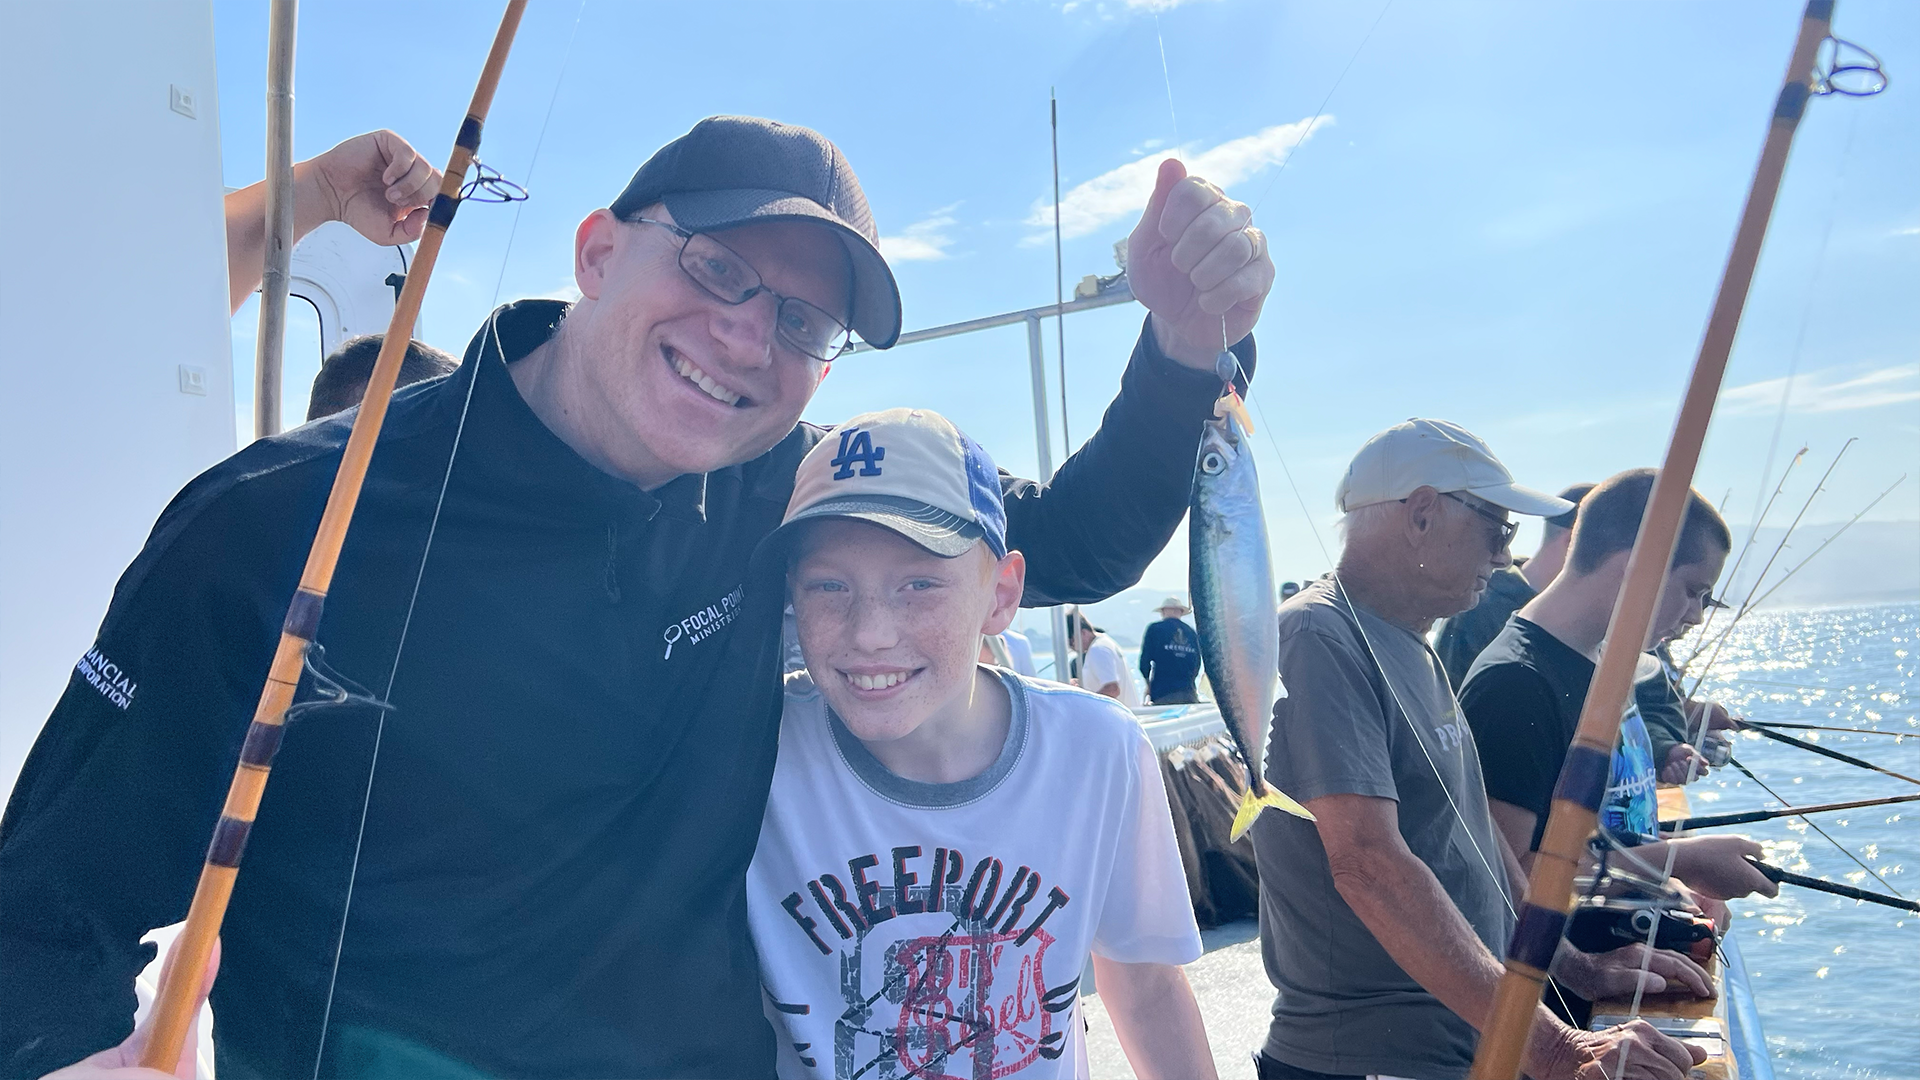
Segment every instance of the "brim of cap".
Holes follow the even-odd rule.
[[[863,521],[887,528],[940,557],[953,558],[964,554],[985,537],[985,530],[976,523],[943,510],[911,500],[874,496],[825,500],[806,508],[783,523],[774,536],[790,537],[793,527],[804,521],[826,518],[845,518]]]
[[[815,201],[789,192],[766,189],[728,189],[722,190],[670,193],[661,198],[676,223],[690,231],[713,231],[750,224],[788,220],[809,221],[828,226],[838,234],[849,255],[853,270],[853,329],[868,346],[886,350],[897,341],[903,321],[899,288],[884,258],[872,242]]]
[[[1466,488],[1468,492],[1494,505],[1518,514],[1541,517],[1554,517],[1572,510],[1576,504],[1547,493],[1515,484],[1507,484],[1488,487]]]

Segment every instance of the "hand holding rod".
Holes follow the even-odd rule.
[[[448,164],[365,392],[264,686],[175,951],[177,955],[163,976],[155,1001],[150,1038],[140,1064],[167,1073],[177,1061],[195,1008],[196,991],[216,941],[238,871],[239,863],[284,730],[285,714],[300,681],[308,648],[316,634],[322,608],[439,250],[458,204],[465,173],[479,145],[481,130],[525,6],[525,0],[509,0]]]

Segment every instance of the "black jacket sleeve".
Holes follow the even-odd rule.
[[[1106,411],[1100,429],[1043,484],[1002,475],[1002,485],[1008,519],[1010,546],[1026,554],[1027,578],[1023,606],[1097,602],[1135,584],[1170,538],[1188,508],[1193,469],[1201,432],[1223,387],[1216,374],[1187,368],[1161,354],[1149,327],[1143,327],[1115,398]],[[1256,362],[1251,334],[1232,347],[1244,372],[1251,376]]]
[[[226,582],[257,536],[204,519],[185,526],[164,515],[146,549],[123,576],[96,641],[79,664],[22,769],[0,827],[0,1076],[37,1076],[121,1041],[132,1029],[134,978],[155,952],[139,941],[148,930],[183,919],[274,641],[274,622],[254,597],[234,595]]]

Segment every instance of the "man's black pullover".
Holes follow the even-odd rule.
[[[798,462],[824,430],[804,423],[759,459],[644,492],[589,465],[542,425],[515,390],[506,367],[550,337],[565,306],[534,300],[501,308],[469,347],[461,371],[396,395],[318,632],[329,665],[393,703],[385,724],[365,705],[316,711],[289,725],[223,929],[224,960],[214,993],[221,1077],[312,1075],[339,942],[324,1076],[393,1067],[354,1056],[342,1032],[371,1031],[502,1076],[748,1076],[772,1074],[774,1055],[746,924],[743,886],[768,791],[778,731],[782,581],[748,575],[750,553],[782,517]],[[152,953],[142,934],[181,919],[351,422],[351,412],[254,443],[191,482],[175,499],[118,585],[104,624],[28,758],[0,824],[0,1074],[33,1076],[120,1041],[131,1028],[132,979]],[[1161,357],[1143,333],[1100,431],[1044,486],[1002,475],[1012,543],[1028,555],[1028,605],[1093,602],[1132,584],[1167,541],[1186,508],[1195,447],[1219,384]],[[469,386],[472,398],[401,653],[403,628]],[[364,847],[352,872],[364,801]],[[1236,349],[1252,369],[1251,338]]]

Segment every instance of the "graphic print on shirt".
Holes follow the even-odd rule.
[[[1613,755],[1608,784],[1600,813],[1601,826],[1625,839],[1653,840],[1658,838],[1657,771],[1654,765],[1650,737],[1637,704],[1627,709]]]
[[[774,1002],[778,1010],[794,1015],[833,1016],[833,1076],[840,1080],[988,1080],[1015,1075],[1039,1059],[1057,1059],[1064,1053],[1078,1003],[1079,964],[1068,958],[1069,971],[1046,975],[1047,952],[1055,940],[1044,924],[1072,898],[1027,865],[1010,868],[990,855],[970,864],[961,852],[937,846],[928,859],[918,844],[890,849],[892,885],[868,875],[882,864],[878,853],[848,860],[844,883],[839,872],[824,872],[788,894],[781,905],[818,953],[838,964],[840,1000],[831,1002]],[[804,1065],[814,1066],[824,1048],[796,1040],[794,1047]]]
[[[129,709],[137,689],[137,684],[115,663],[106,656],[96,643],[76,664],[75,670],[108,701],[123,711]]]

